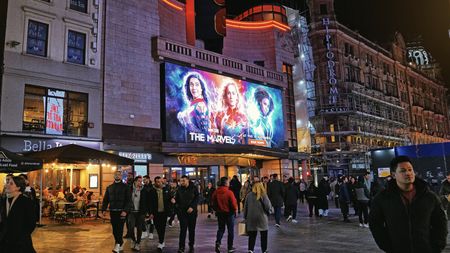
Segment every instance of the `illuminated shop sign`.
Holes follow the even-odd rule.
[[[281,89],[273,88],[208,72],[165,62],[166,136],[167,141],[176,142],[215,144],[250,145],[280,148],[284,146],[284,127]]]
[[[328,84],[330,85],[329,98],[329,104],[336,104],[337,102],[338,91],[337,86],[337,79],[335,67],[336,67],[335,58],[335,56],[332,50],[332,43],[331,38],[332,38],[329,30],[330,20],[329,18],[323,18],[322,22],[325,27],[326,32],[325,37],[325,42],[327,51],[326,54],[327,62]]]
[[[143,153],[125,152],[119,152],[118,155],[122,157],[125,157],[131,159],[136,161],[134,162],[146,162],[150,160],[152,160],[152,154],[148,153]]]
[[[65,92],[63,91],[49,89],[48,92],[46,114],[46,133],[48,134],[63,135],[63,126],[64,106],[64,102]]]

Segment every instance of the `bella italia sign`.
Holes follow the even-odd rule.
[[[325,38],[325,43],[327,51],[326,54],[327,62],[328,84],[330,85],[329,98],[329,104],[336,104],[337,102],[338,89],[337,88],[337,79],[335,67],[336,67],[335,59],[335,55],[332,50],[332,43],[331,38],[332,38],[329,30],[330,20],[329,18],[323,18],[322,21],[326,31]]]
[[[52,139],[32,138],[6,137],[2,137],[0,141],[2,147],[6,148],[11,151],[20,153],[27,152],[37,152],[57,147],[60,147],[65,145],[74,144],[94,149],[101,150],[101,142],[89,141],[74,140],[62,139]]]

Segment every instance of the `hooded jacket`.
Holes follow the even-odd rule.
[[[228,187],[224,186],[219,186],[218,189],[213,192],[211,202],[215,211],[219,213],[229,213],[231,214],[238,210],[237,201],[234,195],[234,194]]]
[[[438,196],[428,188],[428,185],[423,180],[416,178],[414,184],[416,192],[415,196],[410,204],[404,204],[402,200],[401,191],[398,187],[395,180],[390,181],[387,188],[378,194],[373,200],[370,213],[370,229],[375,240],[380,249],[390,253],[431,253],[440,252],[446,247],[447,229],[447,219]]]

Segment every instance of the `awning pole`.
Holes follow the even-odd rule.
[[[71,167],[70,170],[70,191],[73,192],[73,167]]]
[[[44,169],[43,167],[40,171],[40,196],[39,209],[40,207],[39,212],[39,224],[42,224],[42,216],[43,200],[43,173]]]

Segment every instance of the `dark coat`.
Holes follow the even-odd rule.
[[[193,214],[197,214],[197,206],[199,202],[199,191],[198,191],[196,186],[192,183],[190,183],[188,187],[179,186],[177,191],[176,194],[175,201],[176,199],[176,206],[177,212],[182,213],[186,213],[189,208],[190,208],[194,209]]]
[[[103,201],[102,207],[102,211],[106,211],[109,204],[109,211],[124,211],[129,212],[131,208],[131,198],[130,187],[126,184],[120,182],[118,183],[113,183],[107,187]]]
[[[144,215],[148,214],[150,209],[150,205],[153,205],[154,203],[150,201],[150,192],[144,186],[141,190],[140,194],[139,205],[139,213],[140,215]],[[133,212],[134,207],[133,198],[133,188],[130,188],[130,207],[129,211],[132,212]]]
[[[388,185],[387,189],[384,190],[373,199],[370,214],[370,229],[375,240],[380,249],[390,253],[430,253],[441,252],[446,245],[447,232],[447,219],[438,196],[429,189],[427,183],[417,177],[414,183],[416,194],[410,205],[405,205],[402,200],[401,192],[397,185],[395,180],[391,180]]]
[[[327,197],[330,193],[331,192],[331,188],[328,181],[327,181],[323,179],[319,182],[318,191],[318,208],[321,209],[328,209],[328,202]]]
[[[149,194],[150,203],[149,213],[153,215],[157,214],[159,206],[158,205],[158,197],[157,192],[155,188],[152,188],[152,189]],[[172,209],[171,198],[171,194],[169,189],[167,188],[163,188],[162,190],[163,194],[164,212],[165,214],[169,215]]]
[[[267,187],[268,187],[268,196],[270,200],[273,207],[279,207],[283,206],[284,201],[285,189],[283,183],[277,180],[273,180],[275,181],[270,182]]]
[[[439,194],[441,198],[441,200],[445,210],[449,209],[450,207],[447,197],[450,193],[450,184],[447,179],[442,184]]]
[[[230,190],[234,193],[236,199],[240,201],[240,191],[242,187],[242,184],[236,179],[234,178],[230,181],[229,186]]]
[[[341,183],[343,184],[339,185],[339,201],[345,203],[350,203],[351,201],[351,195],[349,189],[349,184],[345,183]]]
[[[306,193],[306,197],[308,201],[315,200],[317,200],[318,196],[318,189],[312,181],[309,186],[307,188]]]
[[[212,186],[210,189],[207,187],[206,187],[203,192],[204,200],[204,201],[206,204],[210,204],[211,199],[212,195],[215,190],[214,186],[213,188]]]
[[[285,186],[285,195],[284,202],[285,200],[285,205],[296,205],[297,203],[297,201],[300,195],[300,191],[299,186],[294,183],[286,183]]]
[[[9,252],[20,253],[33,253],[35,252],[32,241],[31,234],[34,230],[36,225],[35,208],[35,202],[21,194],[16,200],[9,213],[8,217],[6,217],[6,201],[3,197],[0,207],[1,222],[0,227],[0,252],[5,253]]]

